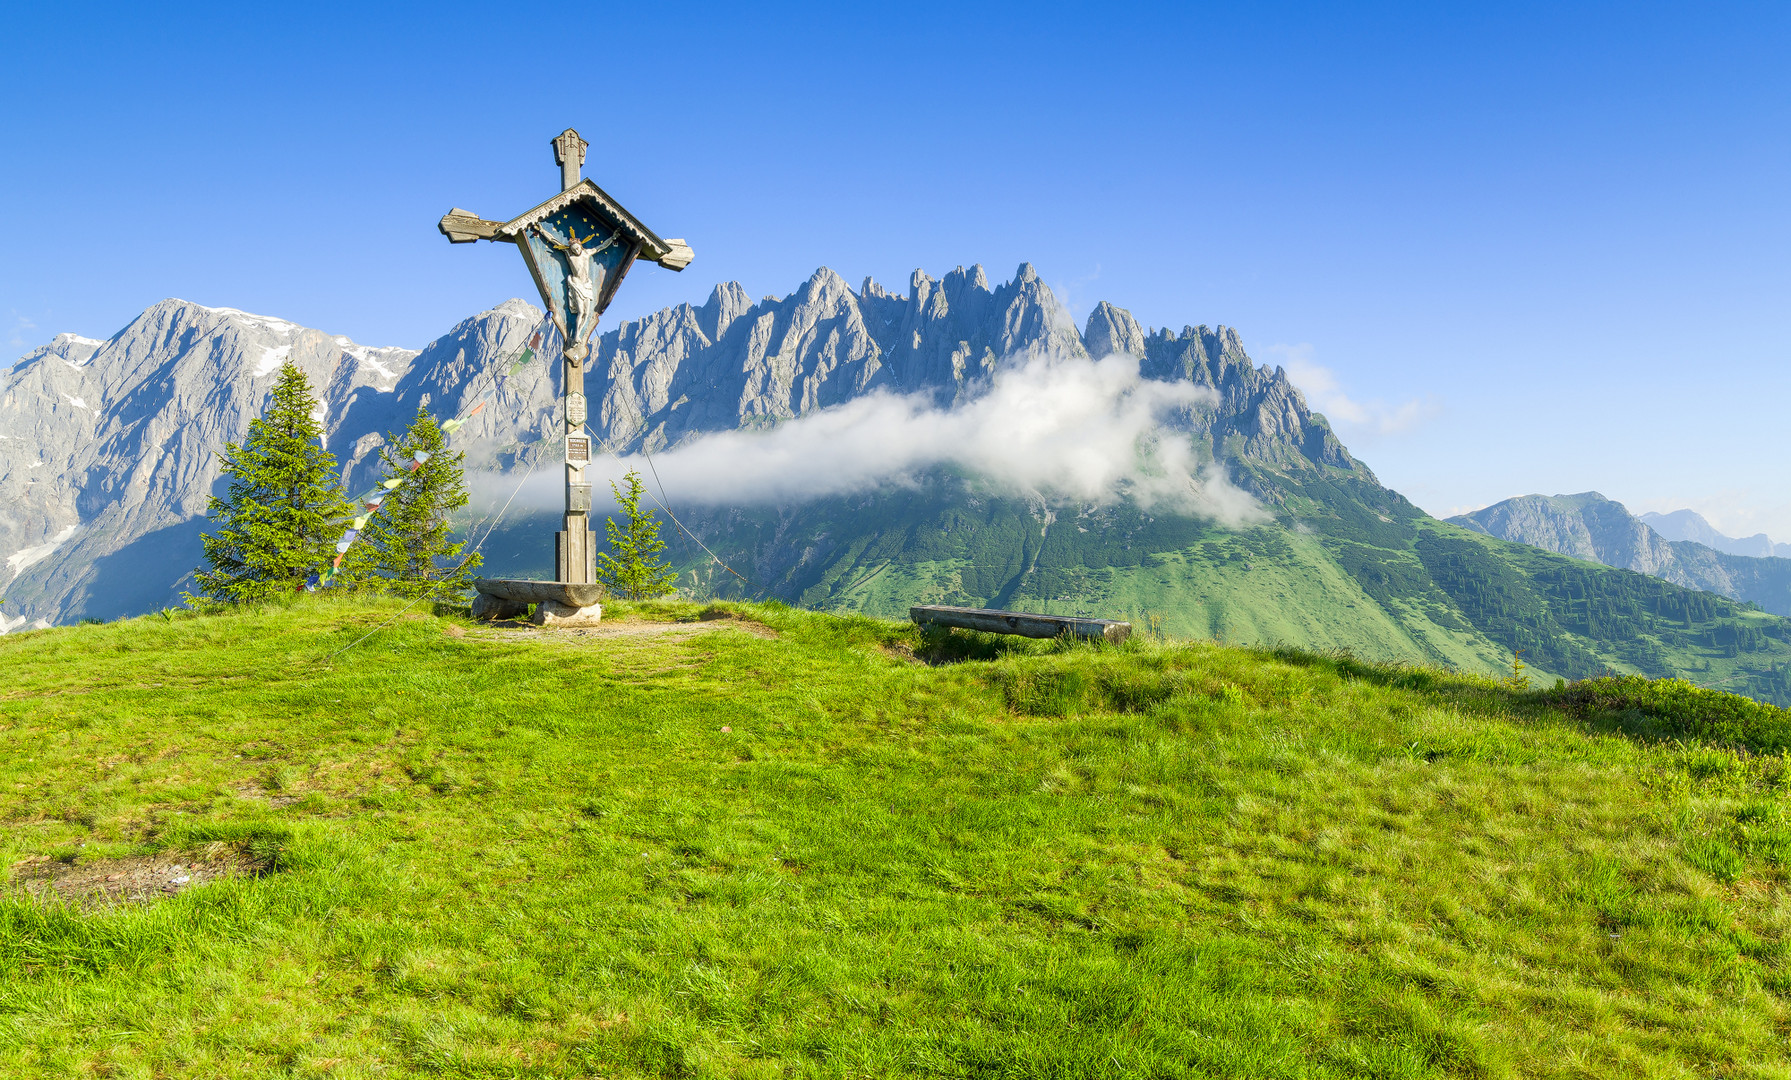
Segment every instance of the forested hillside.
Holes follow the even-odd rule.
[[[787,296],[751,302],[738,284],[721,284],[703,306],[680,305],[605,332],[588,384],[598,442],[637,468],[651,451],[674,482],[652,484],[727,568],[674,529],[667,532],[689,595],[775,598],[823,609],[900,616],[915,602],[949,602],[1129,616],[1162,635],[1346,649],[1373,659],[1442,663],[1477,673],[1509,675],[1519,654],[1540,678],[1578,678],[1608,670],[1679,676],[1787,703],[1787,623],[1741,604],[1490,538],[1427,517],[1354,457],[1281,369],[1255,364],[1235,330],[1222,326],[1144,327],[1121,307],[1098,303],[1080,329],[1029,264],[995,284],[980,267],[912,277],[904,294],[867,281],[857,290],[826,268]],[[0,418],[0,544],[10,545],[0,628],[172,607],[199,555],[200,510],[217,478],[217,451],[260,411],[274,360],[291,358],[319,389],[330,447],[358,483],[390,430],[417,411],[469,417],[454,437],[470,468],[521,476],[558,469],[557,368],[523,348],[541,313],[518,300],[467,320],[420,352],[369,349],[279,320],[168,300],[104,343],[69,338],[21,363],[6,379]],[[1054,378],[1116,356],[1094,388],[1110,395],[1093,419],[1126,436],[1099,452],[1153,445],[1101,491],[1068,492],[1040,477],[1001,476],[984,455],[936,456],[859,485],[829,485],[835,443],[819,439],[802,455],[760,455],[761,443],[843,409],[878,407],[970,436],[1024,431]],[[483,552],[493,576],[550,576],[555,513],[513,511]],[[734,484],[709,483],[676,463],[709,439],[727,439]],[[873,463],[923,439],[909,430],[876,431],[864,457]],[[768,492],[767,483],[795,459],[814,483]],[[1049,454],[1068,437],[1048,436],[1033,447]],[[1152,497],[1151,484],[1193,499]]]
[[[1373,659],[1446,664],[1465,671],[1509,675],[1520,658],[1535,680],[1580,679],[1611,672],[1686,679],[1791,706],[1791,619],[1634,572],[1596,565],[1494,538],[1433,519],[1396,494],[1350,470],[1312,469],[1238,477],[1275,508],[1274,522],[1235,531],[1191,516],[1147,512],[1128,502],[1065,509],[987,492],[964,476],[935,475],[925,484],[794,507],[680,512],[680,519],[744,581],[670,529],[685,592],[700,597],[770,597],[825,610],[900,617],[915,603],[944,603],[1132,618],[1144,629],[1171,636],[1342,649]],[[541,522],[509,528],[499,542],[507,557],[526,565]]]

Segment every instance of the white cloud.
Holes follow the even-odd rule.
[[[940,466],[959,468],[1000,489],[1057,503],[1106,503],[1126,494],[1141,505],[1203,516],[1233,527],[1270,519],[1249,494],[1231,484],[1220,466],[1201,465],[1189,439],[1161,425],[1177,411],[1212,399],[1212,392],[1189,383],[1143,379],[1136,358],[1116,356],[1097,362],[1081,359],[1037,360],[1002,373],[985,394],[951,409],[936,408],[925,397],[876,393],[757,432],[733,431],[699,437],[652,459],[675,510],[681,505],[789,504],[911,482],[923,471]],[[523,499],[540,510],[561,506],[561,477],[545,469],[524,488]],[[586,472],[597,493],[632,467],[650,476],[643,460],[630,457],[596,461]],[[479,484],[486,496],[506,497],[515,480],[487,476]]]
[[[1102,277],[1102,264],[1097,262],[1092,272],[1071,280],[1061,280],[1050,283],[1051,290],[1058,300],[1062,308],[1075,324],[1083,323],[1098,301],[1088,299],[1090,287]]]
[[[31,319],[11,311],[13,322],[8,332],[7,344],[10,348],[28,350],[32,348],[31,340],[28,336],[37,330],[37,324]]]
[[[1293,383],[1300,389],[1314,409],[1324,414],[1334,427],[1381,435],[1398,434],[1411,430],[1438,414],[1440,405],[1432,399],[1412,399],[1392,405],[1379,400],[1359,401],[1349,396],[1334,373],[1313,360],[1314,346],[1303,343],[1295,345],[1272,344],[1260,350],[1263,355],[1273,357],[1284,367]]]

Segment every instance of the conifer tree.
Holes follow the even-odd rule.
[[[404,480],[389,493],[377,514],[372,516],[363,535],[371,553],[372,568],[382,579],[382,587],[409,598],[441,589],[446,595],[471,588],[470,577],[483,561],[477,553],[463,559],[464,542],[451,542],[453,512],[467,505],[469,498],[464,486],[463,453],[448,453],[446,435],[426,410],[419,408],[413,423],[401,438],[388,433],[382,456],[387,478]],[[422,465],[412,471],[413,460],[420,451],[428,456]]]
[[[338,486],[336,459],[322,445],[323,429],[313,416],[315,405],[306,376],[289,360],[283,364],[268,412],[251,422],[243,444],[225,444],[223,472],[231,478],[226,496],[209,498],[208,517],[219,526],[215,534],[201,535],[208,567],[194,572],[202,596],[215,600],[235,602],[259,600],[296,592],[311,572],[327,567],[336,554],[335,545],[352,508]]]
[[[630,470],[625,479],[627,486],[626,493],[612,481],[612,491],[627,520],[626,526],[619,526],[613,516],[605,521],[610,551],[598,555],[597,578],[618,595],[632,599],[644,599],[662,595],[670,590],[678,575],[670,566],[657,560],[657,555],[667,547],[658,537],[659,524],[650,510],[643,510],[639,504],[645,487],[637,471]]]

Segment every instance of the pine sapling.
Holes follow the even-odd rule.
[[[412,597],[439,590],[443,596],[467,591],[471,576],[482,562],[480,555],[462,556],[464,543],[452,540],[454,512],[468,505],[463,470],[464,453],[449,453],[445,434],[430,415],[420,407],[412,424],[402,437],[389,434],[381,455],[386,478],[404,481],[389,492],[377,513],[370,517],[363,536],[381,587],[402,596]],[[422,464],[412,469],[419,452],[425,456]]]
[[[658,537],[659,525],[651,510],[641,508],[640,500],[645,491],[638,472],[631,470],[625,478],[626,491],[611,483],[612,491],[627,523],[619,526],[614,516],[605,520],[609,550],[598,555],[597,578],[617,595],[631,599],[644,599],[658,596],[670,591],[677,577],[676,571],[656,557],[667,546]]]
[[[207,567],[194,571],[201,598],[233,602],[262,600],[294,593],[312,571],[326,567],[335,556],[336,541],[352,509],[339,487],[336,458],[323,447],[323,427],[313,416],[316,404],[305,376],[291,361],[283,363],[267,414],[251,421],[244,443],[225,445],[223,472],[231,479],[226,495],[210,497],[207,514],[218,530],[201,536]]]

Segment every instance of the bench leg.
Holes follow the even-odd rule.
[[[524,617],[529,613],[527,603],[513,601],[479,592],[472,603],[471,613],[474,621],[492,621]]]

